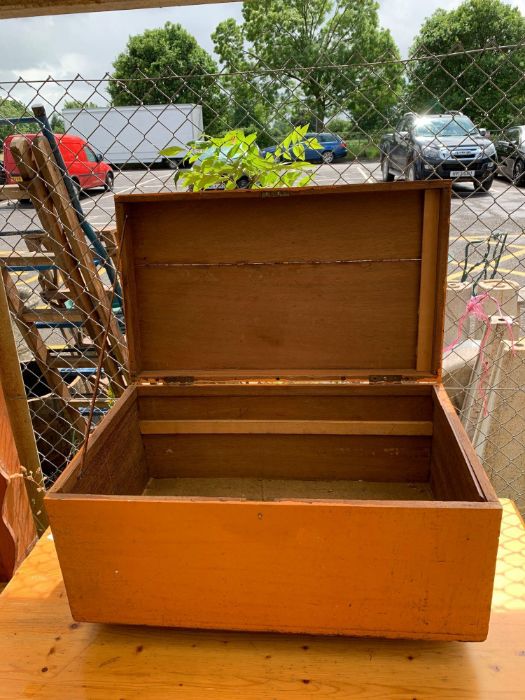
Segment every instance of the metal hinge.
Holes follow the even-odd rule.
[[[401,375],[369,375],[368,379],[370,383],[400,383],[404,381],[408,380],[408,378]]]

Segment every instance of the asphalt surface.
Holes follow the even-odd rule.
[[[498,274],[508,279],[514,279],[525,287],[525,187],[519,188],[506,180],[497,178],[489,193],[474,192],[471,183],[458,184],[453,187],[451,217],[449,280],[460,280],[466,245],[471,242],[469,261],[473,264],[482,258],[487,246],[487,237],[495,233],[506,235],[505,248],[499,264]],[[33,207],[13,202],[0,202],[0,254],[4,255],[13,250],[21,251],[26,249],[20,232],[41,228]],[[379,162],[368,163],[345,163],[317,166],[314,180],[318,184],[341,184],[381,181]],[[173,171],[169,170],[120,171],[115,178],[115,193],[174,191]],[[114,223],[114,210],[113,193],[92,190],[82,197],[82,206],[93,226],[100,227]],[[33,287],[37,279],[36,272],[19,273],[19,281]]]

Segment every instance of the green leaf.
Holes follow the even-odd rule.
[[[293,153],[300,161],[304,160],[305,154],[305,149],[303,144],[297,144],[293,146]]]
[[[171,146],[166,148],[159,151],[159,155],[168,156],[168,157],[175,156],[184,151],[184,149],[180,147],[176,146]]]

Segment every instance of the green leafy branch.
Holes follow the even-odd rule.
[[[311,183],[313,178],[313,167],[305,161],[306,149],[322,149],[316,138],[306,139],[309,124],[296,128],[279,143],[273,153],[269,152],[262,155],[256,143],[257,133],[245,134],[242,129],[230,131],[221,137],[206,136],[200,141],[190,144],[190,149],[184,158],[192,167],[187,171],[178,170],[174,177],[175,182],[192,191],[200,191],[208,189],[220,189],[231,190],[239,188],[246,189],[288,187],[302,187]],[[175,146],[162,150],[160,154],[171,158],[180,155],[183,149]]]

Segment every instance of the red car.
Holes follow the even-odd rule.
[[[114,174],[110,165],[103,161],[101,155],[97,155],[84,139],[78,136],[63,134],[55,134],[56,141],[68,172],[79,191],[102,187],[106,190],[112,189],[114,180]],[[22,181],[10,148],[11,142],[15,136],[10,134],[4,141],[4,167],[7,184],[14,184]],[[31,140],[35,139],[35,134],[22,134],[26,139]]]

